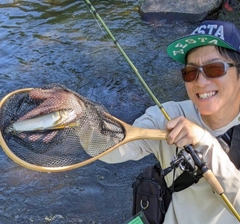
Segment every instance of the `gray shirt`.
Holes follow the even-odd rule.
[[[213,131],[204,123],[197,109],[190,100],[179,102],[169,102],[162,104],[171,118],[183,116],[206,130],[200,141],[195,147],[195,150],[202,154],[208,168],[211,169],[223,188],[226,196],[238,212],[240,212],[240,171],[235,168],[234,164],[230,161],[228,156],[223,150],[215,137],[224,133],[233,126],[240,124],[240,114],[232,121],[227,125],[219,129]],[[164,221],[165,224],[214,224],[239,223],[236,218],[228,211],[227,207],[219,195],[215,193],[205,178],[201,178],[199,182],[182,191],[174,193]],[[139,160],[152,152],[160,162],[163,168],[168,167],[176,152],[176,146],[167,144],[166,140],[136,140],[123,145],[99,159],[108,163],[118,163],[130,160]],[[134,121],[134,126],[150,129],[166,129],[166,120],[157,106],[154,106],[147,109],[144,115]],[[171,173],[165,178],[168,185],[172,185],[173,177]],[[182,171],[176,168],[176,177],[180,175]]]

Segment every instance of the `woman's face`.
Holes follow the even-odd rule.
[[[216,78],[208,78],[203,75],[201,71],[199,71],[198,78],[191,82],[185,82],[186,89],[189,97],[197,107],[199,111],[202,116],[210,116],[221,117],[232,116],[232,120],[239,113],[240,91],[240,79],[237,78],[237,67],[230,67],[227,71],[226,75]],[[200,66],[216,61],[224,61],[229,63],[233,62],[222,57],[214,46],[205,46],[196,49],[189,54],[187,60],[187,64],[195,65]]]

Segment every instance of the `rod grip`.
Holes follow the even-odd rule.
[[[212,187],[216,193],[220,195],[224,193],[224,191],[222,187],[217,179],[213,173],[209,168],[205,173],[203,173],[204,178],[205,178]]]

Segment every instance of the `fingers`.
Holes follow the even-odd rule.
[[[18,137],[21,137],[19,138],[27,140],[31,142],[35,142],[40,141],[47,144],[48,143],[57,135],[58,131],[57,130],[53,130],[55,131],[52,131],[48,134],[44,134],[40,133],[36,134],[32,134],[28,135],[29,134],[23,133],[19,134]]]
[[[44,102],[34,109],[30,111],[20,118],[17,120],[19,121],[31,118],[42,115],[43,114],[51,113],[52,112],[57,111],[57,108],[52,106],[50,103],[51,102],[46,101]]]
[[[54,131],[53,131],[44,137],[43,140],[44,143],[48,143],[51,142],[52,139],[57,135],[58,131],[56,130]]]
[[[169,131],[169,133],[167,139],[168,144],[172,145],[173,144],[178,145],[176,146],[181,147],[181,144],[179,144],[183,141],[185,134],[183,131],[184,123],[183,125],[184,120],[183,117],[178,117],[171,120],[167,123],[167,128]]]
[[[55,90],[53,89],[46,89],[36,88],[32,90],[29,93],[29,95],[32,99],[41,100],[48,98],[52,96],[53,93],[54,95]]]
[[[204,129],[203,129],[197,125],[183,117],[178,117],[173,119],[167,123],[167,128],[169,132],[167,139],[167,143],[171,145],[174,144],[179,147],[183,147],[187,145],[191,145],[195,146],[198,142],[199,143],[204,133]]]
[[[70,110],[76,109],[72,106],[75,106],[77,109],[77,105],[78,101],[76,96],[70,92],[68,92],[62,89],[52,88],[54,89],[43,89],[37,88],[30,91],[29,94],[30,97],[35,100],[43,100],[43,102],[38,106],[32,110],[27,113],[19,119],[19,121],[31,118],[38,116],[61,110],[67,110],[72,109]]]

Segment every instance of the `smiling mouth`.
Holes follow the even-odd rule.
[[[214,91],[210,92],[201,94],[197,94],[198,98],[202,99],[206,99],[211,97],[217,94],[217,91]]]

